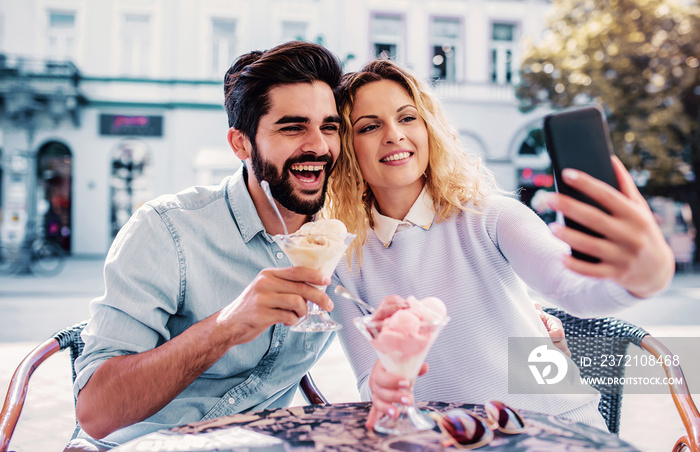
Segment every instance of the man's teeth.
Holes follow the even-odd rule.
[[[411,154],[408,152],[399,152],[381,160],[384,162],[394,161],[408,158]]]
[[[324,165],[322,164],[293,164],[291,167],[292,170],[299,171],[319,171],[323,170]]]

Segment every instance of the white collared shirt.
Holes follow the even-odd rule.
[[[417,226],[425,230],[429,230],[432,224],[436,212],[433,203],[433,199],[425,185],[420,194],[403,220],[399,220],[380,214],[374,203],[372,207],[372,212],[374,220],[374,230],[378,238],[386,247],[390,246],[395,233],[412,227]]]

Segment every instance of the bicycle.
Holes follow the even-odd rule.
[[[0,274],[8,275],[19,274],[36,274],[46,276],[53,276],[59,273],[65,265],[65,259],[67,254],[60,245],[54,242],[45,240],[43,237],[38,237],[36,233],[33,229],[29,229],[29,231],[20,245],[13,246],[0,245]]]

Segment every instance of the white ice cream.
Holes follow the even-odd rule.
[[[318,270],[330,277],[347,247],[348,232],[345,226],[341,221],[334,219],[324,219],[304,224],[297,232],[278,240],[278,242],[294,266],[303,266]]]

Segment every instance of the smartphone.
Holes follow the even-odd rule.
[[[595,105],[566,110],[548,115],[544,118],[544,129],[546,145],[552,164],[556,190],[561,193],[606,211],[606,210],[593,200],[563,183],[561,171],[566,168],[573,168],[587,173],[619,190],[619,186],[611,160],[612,149],[607,122],[601,108]],[[564,221],[566,226],[597,237],[603,236],[565,217]],[[579,259],[590,262],[600,262],[596,258],[572,249],[572,255]]]

